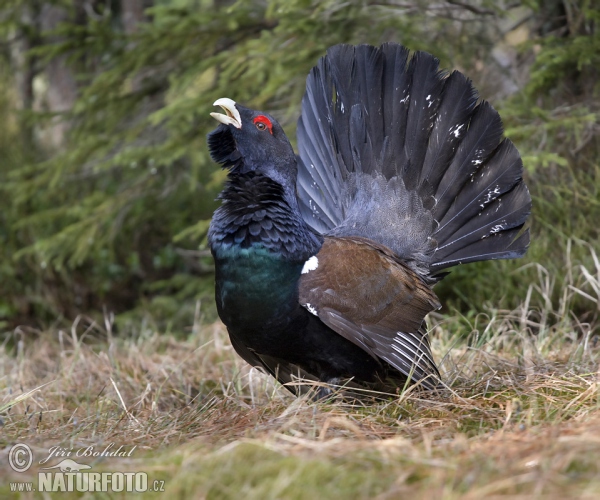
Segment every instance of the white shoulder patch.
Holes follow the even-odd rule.
[[[318,316],[318,314],[316,308],[313,307],[310,303],[306,303],[305,306],[307,310],[311,313],[316,316]]]
[[[305,274],[318,268],[318,263],[319,265],[318,258],[315,256],[311,256],[305,263],[302,269],[301,274]]]

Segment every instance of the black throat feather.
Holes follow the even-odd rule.
[[[231,172],[228,177],[228,181],[219,197],[223,202],[221,207],[214,214],[209,232],[209,242],[214,254],[233,247],[244,248],[261,247],[291,262],[302,263],[318,252],[323,242],[323,238],[308,227],[298,211],[293,208],[286,198],[284,189],[279,183],[268,177],[253,171],[241,173]]]
[[[242,170],[243,164],[243,159],[236,146],[235,140],[229,127],[221,123],[215,130],[208,134],[207,141],[211,158],[217,163],[221,164],[222,168],[233,170]]]

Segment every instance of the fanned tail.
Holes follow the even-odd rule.
[[[486,101],[478,102],[478,94],[468,79],[458,71],[448,74],[439,70],[437,58],[419,51],[410,58],[407,48],[391,43],[380,47],[339,45],[331,48],[309,75],[298,128],[299,163],[298,190],[301,210],[307,222],[317,231],[339,236],[362,236],[386,245],[425,277],[430,278],[443,269],[457,264],[482,260],[520,257],[526,252],[529,242],[529,230],[521,230],[531,210],[531,198],[522,178],[523,167],[518,151],[508,139],[502,139],[503,129],[499,115]]]

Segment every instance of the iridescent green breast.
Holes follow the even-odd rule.
[[[286,260],[281,256],[258,245],[247,248],[236,246],[224,246],[213,249],[216,266],[216,301],[220,317],[228,327],[242,327],[266,326],[274,321],[279,321],[282,316],[288,315],[299,307],[298,296],[298,285],[302,264],[297,264]]]

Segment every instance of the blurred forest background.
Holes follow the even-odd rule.
[[[435,2],[420,0],[324,0],[3,0],[0,6],[0,325],[5,332],[21,324],[43,327],[84,314],[99,316],[115,312],[118,326],[145,318],[161,329],[179,330],[192,323],[198,302],[207,321],[214,320],[212,262],[204,238],[225,174],[209,159],[204,136],[217,125],[209,116],[213,101],[222,96],[274,114],[293,139],[306,75],[329,46],[342,42],[379,44],[390,40],[437,55],[443,68],[460,70],[473,79],[482,96],[500,111],[507,132],[522,154],[534,203],[531,250],[525,260],[464,266],[435,289],[445,302],[465,314],[486,304],[496,308],[510,308],[523,301],[532,282],[545,289],[531,295],[529,306],[561,300],[567,272],[580,264],[594,266],[592,249],[598,247],[600,218],[600,5],[592,0],[455,0]],[[599,307],[581,294],[573,312],[584,322],[595,321]]]

